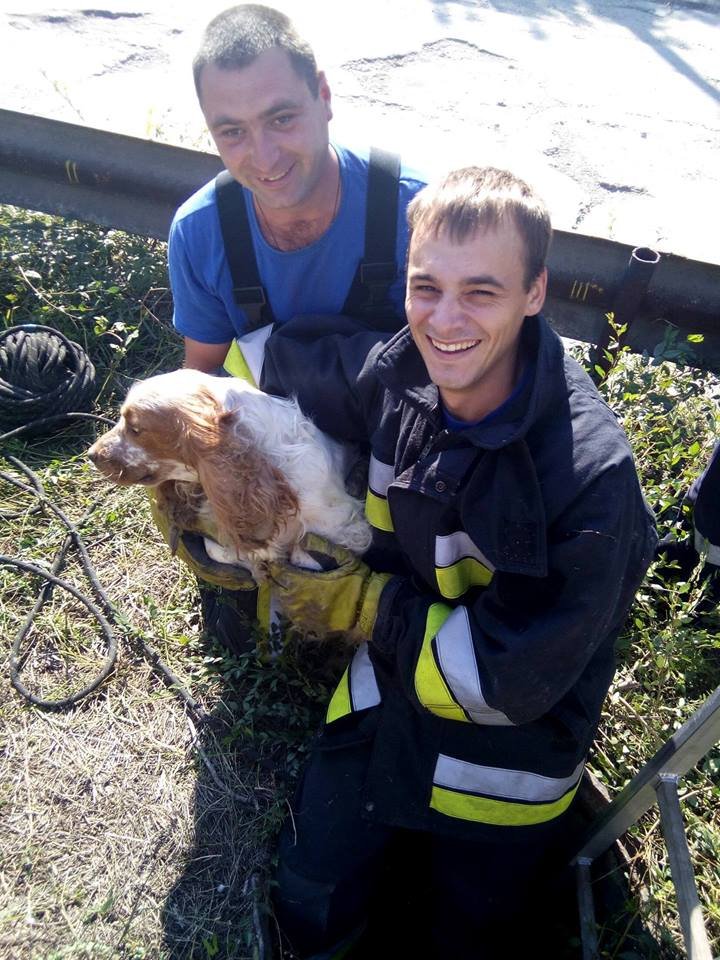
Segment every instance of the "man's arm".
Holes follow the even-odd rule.
[[[407,580],[382,594],[370,649],[394,663],[408,696],[421,711],[494,725],[523,724],[543,717],[574,687],[597,654],[603,665],[593,683],[604,696],[612,671],[612,645],[652,556],[655,542],[651,517],[645,507],[632,465],[628,462],[605,472],[548,532],[548,576],[542,577],[497,572],[485,591],[464,603],[451,604]]]
[[[236,331],[223,290],[216,281],[217,265],[210,252],[214,249],[205,216],[176,217],[171,226],[168,250],[168,263],[174,310],[173,323],[178,333],[183,336],[185,348],[184,366],[210,373],[222,365]]]
[[[214,373],[221,368],[232,342],[216,344],[204,343],[186,336],[184,340],[185,350],[184,366],[202,371],[206,373]]]
[[[471,592],[456,605],[428,589],[416,578],[377,574],[353,556],[330,546],[323,549],[339,563],[330,573],[277,570],[281,604],[299,626],[322,634],[324,629],[348,631],[357,641],[368,640],[371,659],[398,678],[408,698],[420,712],[482,725],[503,726],[530,723],[552,712],[571,726],[580,724],[579,738],[586,736],[596,720],[614,669],[613,645],[634,594],[654,552],[655,539],[651,517],[643,501],[632,464],[628,461],[604,472],[548,531],[548,574],[542,577],[498,572],[483,593]],[[573,688],[580,707],[559,704]]]

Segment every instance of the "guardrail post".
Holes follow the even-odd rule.
[[[614,843],[655,803],[659,804],[663,831],[668,849],[683,935],[689,960],[713,960],[704,925],[677,793],[677,781],[698,763],[720,738],[720,686],[707,699],[638,772],[606,809],[599,814],[587,830],[578,850],[570,862],[577,870],[578,907],[584,960],[595,960],[597,953],[597,940],[589,872],[591,863]]]
[[[582,953],[582,960],[598,960],[598,943],[596,931],[597,927],[596,923],[590,871],[592,860],[587,858],[579,858],[576,867],[576,885],[580,918]]]
[[[679,915],[686,949],[689,960],[713,960],[712,955],[703,920],[678,796],[678,776],[661,774],[656,791],[661,815],[661,822],[670,861],[672,879],[676,891]]]

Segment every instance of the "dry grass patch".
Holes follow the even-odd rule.
[[[101,501],[82,529],[89,553],[109,598],[133,628],[142,632],[211,718],[202,726],[150,667],[138,643],[123,633],[116,669],[99,691],[68,712],[47,712],[28,706],[9,685],[6,672],[9,641],[37,594],[36,578],[2,567],[2,752],[0,756],[0,799],[3,815],[0,873],[0,958],[38,960],[75,957],[251,957],[256,936],[249,878],[257,875],[258,895],[263,896],[270,840],[278,826],[288,785],[277,782],[274,765],[260,762],[273,737],[264,736],[263,720],[254,716],[252,694],[246,705],[251,715],[237,715],[244,671],[272,677],[275,668],[231,661],[204,645],[200,634],[194,583],[182,566],[173,560],[151,524],[144,495],[139,490],[108,490],[85,464],[68,462],[56,491],[73,518],[98,497]],[[84,684],[97,670],[106,652],[86,609],[67,593],[56,589],[23,646],[31,651],[20,676],[36,695],[57,698]],[[0,548],[45,566],[65,534],[55,519],[36,514],[19,519],[20,537],[7,526]],[[80,591],[91,592],[75,558],[62,572]],[[236,728],[239,722],[258,726],[247,737]],[[262,681],[255,677],[256,695],[261,696]]]

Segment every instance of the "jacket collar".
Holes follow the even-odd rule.
[[[558,375],[562,362],[563,344],[542,315],[525,318],[522,334],[522,349],[529,364],[534,364],[535,374],[527,389],[504,411],[502,416],[485,425],[481,423],[462,432],[463,439],[487,449],[498,449],[524,437],[532,425],[556,399],[558,391],[563,388],[563,378]],[[378,377],[388,390],[414,407],[437,428],[443,427],[438,388],[430,381],[425,364],[406,326],[379,351],[374,362]]]

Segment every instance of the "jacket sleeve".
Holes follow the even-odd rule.
[[[277,329],[267,341],[260,388],[270,394],[296,397],[304,413],[311,417],[319,428],[339,440],[357,442],[367,440],[366,411],[372,404],[377,388],[372,364],[376,351],[391,335],[369,330],[360,322],[344,316],[313,316],[297,317]]]
[[[372,640],[377,655],[394,662],[394,671],[417,708],[443,717],[491,725],[512,725],[530,722],[548,713],[583,676],[597,652],[604,647],[606,668],[590,678],[590,684],[600,685],[598,710],[612,676],[612,644],[623,623],[634,594],[652,557],[655,537],[651,514],[644,503],[632,462],[628,459],[601,474],[548,530],[548,573],[544,578],[497,572],[488,587],[471,601],[453,606],[429,591],[423,592],[408,580],[393,580],[382,596]]]

